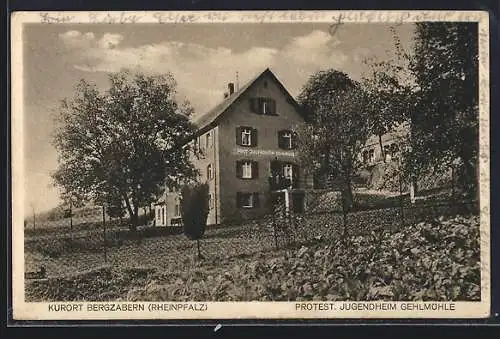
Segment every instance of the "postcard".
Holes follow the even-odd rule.
[[[489,28],[488,13],[476,11],[319,11],[51,12],[14,12],[11,17],[12,237],[12,271],[13,319],[18,320],[264,319],[484,318],[490,315],[490,233]]]

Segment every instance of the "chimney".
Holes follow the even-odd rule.
[[[232,95],[234,92],[234,83],[229,83],[228,86],[229,91],[229,95]]]

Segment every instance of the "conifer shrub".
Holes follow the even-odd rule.
[[[181,191],[181,202],[180,206],[181,210],[181,215],[183,222],[183,227],[184,233],[189,239],[197,241],[198,258],[202,258],[200,250],[200,240],[203,236],[205,232],[207,219],[209,211],[209,192],[208,183],[201,184],[197,183],[195,184],[189,184],[184,186]]]

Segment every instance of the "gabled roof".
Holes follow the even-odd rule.
[[[269,75],[278,85],[278,86],[283,92],[291,104],[295,106],[299,114],[304,118],[297,102],[286,89],[269,68],[266,68],[263,72],[248,82],[237,91],[221,102],[209,111],[194,120],[195,125],[198,129],[196,135],[199,135],[216,126],[219,121],[224,114],[231,106],[241,98],[242,94],[246,92],[250,88],[260,79],[267,75]]]

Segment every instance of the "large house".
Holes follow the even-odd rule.
[[[306,207],[308,190],[321,189],[335,190],[338,184],[337,179],[320,175],[307,177],[297,165],[297,155],[295,149],[294,127],[305,122],[298,104],[269,68],[236,91],[233,83],[228,83],[228,90],[224,98],[218,105],[195,120],[197,131],[190,143],[192,149],[191,160],[200,173],[199,181],[209,183],[209,202],[210,210],[207,223],[212,225],[257,218],[270,212],[272,197],[287,187],[289,194],[289,206],[295,211],[303,211]],[[364,172],[369,174],[367,178],[361,178],[362,185],[372,186],[377,177],[379,164],[398,160],[408,132],[408,124],[402,124],[392,131],[382,136],[382,152],[379,137],[374,135],[370,137],[359,155]],[[155,207],[155,225],[160,226],[172,226],[181,224],[180,204],[180,192],[174,187],[167,187],[164,194]]]
[[[297,165],[293,127],[304,122],[295,100],[270,69],[267,69],[236,91],[233,83],[228,83],[228,90],[222,102],[195,121],[198,131],[190,142],[198,155],[192,154],[192,161],[201,174],[200,181],[209,183],[209,203],[210,209],[207,224],[218,224],[256,218],[267,213],[270,207],[270,192],[287,188],[291,189],[290,204],[296,211],[304,208],[304,190],[312,186],[312,181],[305,177]],[[155,207],[156,226],[169,226],[181,224],[179,192],[172,188],[167,188],[163,197]]]

